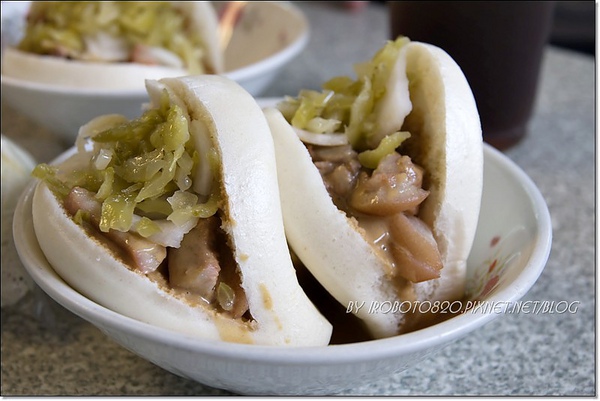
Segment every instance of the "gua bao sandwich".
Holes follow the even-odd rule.
[[[3,74],[11,77],[48,84],[69,86],[126,89],[144,82],[142,78],[154,79],[192,74],[214,73],[218,74],[223,72],[224,57],[218,43],[218,17],[210,2],[116,2],[79,1],[75,2],[32,2],[28,12],[23,36],[17,46],[6,48],[3,57]]]
[[[307,297],[298,282],[285,237],[278,190],[273,142],[264,114],[254,99],[236,83],[216,74],[146,81],[152,105],[138,118],[130,121],[119,115],[100,116],[81,128],[75,153],[58,165],[38,165],[33,174],[40,179],[33,195],[33,217],[35,233],[45,256],[58,274],[72,287],[97,303],[132,318],[201,338],[257,344],[292,346],[329,344],[332,327]]]
[[[447,53],[437,47],[401,37],[388,43],[369,61],[355,66],[357,78],[336,77],[323,84],[323,91],[302,90],[296,98],[288,97],[275,108],[265,109],[275,144],[284,221],[289,244],[301,261],[328,292],[363,321],[373,336],[378,338],[396,335],[420,326],[429,313],[419,313],[418,303],[461,299],[465,289],[466,263],[474,238],[480,207],[483,173],[482,138],[479,117],[471,90],[459,67]],[[383,311],[374,307],[385,303],[399,306]]]

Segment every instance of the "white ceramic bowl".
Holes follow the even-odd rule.
[[[225,71],[224,75],[239,83],[252,95],[258,96],[270,85],[284,66],[297,56],[306,46],[309,36],[309,24],[302,12],[290,2],[249,2],[236,25],[224,55],[225,61]],[[106,89],[74,88],[33,82],[4,75],[1,76],[2,99],[19,111],[40,125],[47,128],[70,144],[74,142],[79,127],[98,115],[113,113],[118,113],[130,118],[139,117],[143,104],[149,100],[143,84],[143,76],[138,77],[140,81],[137,89]],[[22,3],[2,2],[2,26],[3,48],[21,37],[17,31],[23,29],[23,23],[19,23],[27,9]]]
[[[35,285],[21,264],[12,237],[13,215],[20,195],[29,181],[31,172],[35,166],[35,160],[27,151],[7,137],[1,133],[0,137],[1,151],[1,201],[0,205],[1,225],[1,251],[1,307],[5,307],[18,304],[22,299]]]
[[[425,358],[431,358],[436,351],[498,317],[528,291],[542,272],[550,252],[552,231],[548,208],[537,188],[521,169],[501,153],[485,144],[485,164],[484,189],[480,219],[474,247],[469,260],[469,300],[480,302],[469,311],[424,329],[392,338],[324,347],[290,348],[258,346],[199,340],[134,320],[107,309],[87,299],[67,285],[49,265],[39,247],[33,230],[31,207],[33,182],[22,195],[14,219],[14,236],[21,259],[33,278],[42,289],[63,306],[96,326],[119,344],[142,357],[173,373],[211,386],[245,394],[306,395],[332,394],[409,369]],[[445,305],[447,311],[455,310],[462,305]]]

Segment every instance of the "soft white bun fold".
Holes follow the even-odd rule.
[[[51,265],[68,284],[96,302],[117,312],[142,321],[205,339],[272,345],[308,346],[328,344],[332,328],[307,297],[298,283],[285,238],[278,189],[273,144],[268,125],[260,108],[253,98],[235,82],[218,76],[204,75],[147,82],[150,97],[156,97],[164,87],[169,91],[171,101],[184,106],[192,120],[198,120],[205,124],[220,157],[224,202],[221,219],[236,261],[253,320],[250,324],[229,318],[200,302],[195,305],[178,298],[163,284],[152,281],[140,272],[129,269],[111,255],[105,247],[90,237],[68,217],[60,202],[43,182],[37,186],[33,200],[33,215],[35,231],[41,247]],[[66,161],[77,164],[77,160]]]
[[[31,82],[59,87],[106,90],[144,90],[143,79],[160,79],[166,77],[176,77],[187,75],[187,71],[183,68],[127,62],[104,62],[71,60],[59,57],[28,53],[8,46],[2,53],[2,74],[9,77]],[[224,69],[224,57],[220,49],[218,39],[218,18],[214,9],[210,2],[201,1],[183,2],[171,2],[173,6],[180,9],[190,19],[205,43],[206,61],[206,66],[216,73],[222,73]]]
[[[220,46],[219,35],[219,23],[217,14],[213,6],[210,1],[177,1],[172,3],[175,7],[180,9],[183,13],[188,15],[203,41],[205,47],[204,50],[206,53],[206,64],[214,73],[219,74],[224,72],[224,56]]]
[[[474,238],[479,214],[483,175],[483,158],[481,128],[476,105],[470,88],[460,68],[446,52],[434,46],[413,41],[402,48],[399,63],[406,63],[412,109],[401,129],[411,131],[411,138],[405,142],[412,160],[424,168],[430,194],[420,207],[419,218],[431,227],[442,257],[443,266],[440,278],[414,284],[410,296],[418,301],[453,300],[463,297],[466,275],[466,263]],[[364,302],[364,307],[354,314],[364,320],[374,337],[388,337],[399,333],[423,317],[414,314],[408,315],[400,311],[369,313],[369,305],[404,301],[386,274],[386,261],[376,254],[354,219],[350,219],[335,206],[309,153],[293,129],[277,109],[264,109],[275,143],[280,188],[286,233],[291,247],[319,282],[344,306]],[[398,89],[397,84],[388,87]]]

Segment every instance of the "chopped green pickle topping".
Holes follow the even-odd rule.
[[[29,12],[24,36],[19,45],[19,50],[42,55],[51,55],[80,60],[112,57],[120,61],[129,61],[150,62],[143,52],[149,48],[160,48],[165,49],[178,56],[189,71],[195,73],[205,72],[201,62],[204,52],[203,40],[198,33],[190,28],[190,22],[183,13],[169,2],[109,2],[79,1],[77,2],[33,2]],[[139,44],[148,48],[136,48]]]
[[[136,226],[136,230],[141,236],[146,238],[152,235],[159,233],[161,230],[159,226],[152,220],[144,216],[139,221]]]
[[[314,133],[345,133],[354,149],[360,151],[369,150],[366,144],[370,134],[378,125],[377,116],[374,112],[376,104],[385,95],[388,81],[399,54],[400,49],[410,41],[405,37],[400,37],[394,41],[390,41],[374,55],[371,60],[354,66],[356,79],[345,76],[335,77],[326,82],[322,86],[322,91],[308,90],[301,90],[297,98],[287,97],[277,106],[287,121],[294,127]],[[390,152],[395,151],[389,144],[396,143],[401,136],[396,133],[389,133],[397,138],[387,142],[385,146],[374,154],[368,153],[360,158],[370,165],[374,157],[379,160],[383,150]]]
[[[136,224],[136,230],[143,236],[151,235],[160,229],[151,219],[167,219],[178,225],[183,225],[192,218],[213,216],[220,206],[220,192],[214,182],[211,186],[210,195],[205,199],[190,191],[198,166],[200,158],[189,132],[188,121],[180,107],[168,102],[168,95],[165,90],[160,107],[144,112],[139,118],[126,122],[120,122],[90,137],[94,145],[93,155],[86,167],[76,171],[70,171],[64,178],[55,167],[40,163],[33,171],[33,176],[45,181],[52,190],[64,199],[73,187],[81,187],[93,192],[102,205],[100,228],[104,233],[110,230],[129,231],[134,223],[134,213],[143,217]],[[218,158],[215,148],[208,152],[208,165],[216,178],[218,169]]]
[[[217,300],[222,309],[226,311],[232,311],[235,301],[235,293],[231,287],[224,282],[220,282],[217,288]]]
[[[57,172],[57,168],[43,163],[35,166],[31,174],[34,177],[46,182],[49,187],[53,190],[53,192],[62,197],[67,196],[71,188],[71,187],[56,177]]]
[[[358,160],[365,168],[375,169],[383,158],[389,154],[393,153],[402,143],[402,142],[410,137],[410,133],[405,131],[400,131],[383,138],[376,149],[364,151],[358,154]]]

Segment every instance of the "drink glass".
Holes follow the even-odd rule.
[[[403,35],[414,41],[426,42],[444,49],[462,69],[472,89],[480,116],[484,140],[499,149],[505,149],[515,144],[526,135],[528,122],[534,109],[544,48],[548,41],[553,19],[555,1],[391,1],[388,2],[391,34],[392,38]]]

